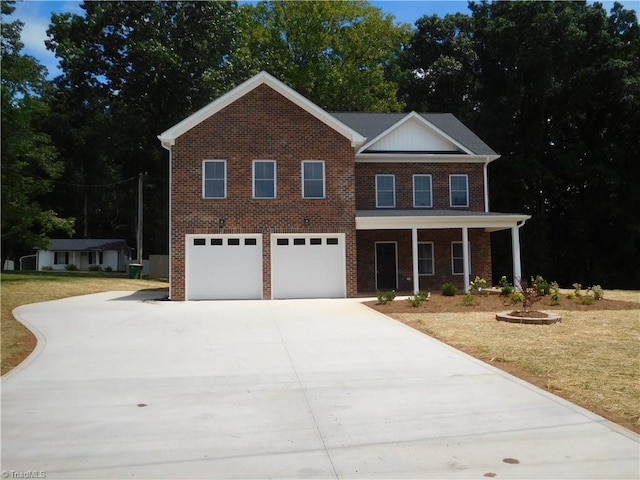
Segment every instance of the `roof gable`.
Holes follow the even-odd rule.
[[[389,152],[422,153],[462,153],[473,154],[470,150],[460,143],[456,141],[415,112],[412,112],[400,120],[361,147],[360,153]]]
[[[158,136],[163,146],[168,149],[174,144],[176,139],[183,134],[243,96],[263,84],[268,86],[351,141],[352,147],[359,147],[366,140],[361,134],[301,95],[291,88],[266,72],[263,71],[246,81],[191,115]]]

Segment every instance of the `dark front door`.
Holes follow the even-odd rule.
[[[396,243],[376,243],[376,288],[379,290],[391,290],[397,288],[397,270],[396,247]]]

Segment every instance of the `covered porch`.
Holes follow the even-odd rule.
[[[487,275],[487,269],[482,267],[488,263],[489,278],[491,257],[489,236],[491,232],[510,229],[512,241],[513,277],[516,285],[522,278],[519,230],[531,216],[505,213],[441,210],[357,210],[356,215],[356,230],[363,242],[374,243],[375,252],[373,260],[367,260],[367,252],[361,252],[363,245],[358,245],[358,271],[366,269],[368,264],[374,264],[375,289],[382,289],[380,274],[381,260],[378,256],[379,245],[396,243],[396,286],[400,289],[409,289],[416,293],[421,289],[421,279],[429,277],[435,280],[462,277],[462,285],[465,292],[469,291],[472,272],[481,276]],[[398,254],[397,240],[393,240],[394,231],[397,238],[404,238],[409,246],[411,263],[402,268],[402,259]],[[438,245],[428,239],[437,235],[445,245]],[[472,253],[470,247],[470,236],[474,240],[476,252]],[[451,250],[450,261],[443,259],[449,247]],[[429,267],[429,247],[431,256],[431,273]],[[472,270],[471,256],[477,268]],[[362,275],[371,275],[371,271],[363,271]],[[450,267],[450,271],[442,272]]]

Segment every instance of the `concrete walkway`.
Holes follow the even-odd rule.
[[[39,343],[36,352],[22,365],[2,378],[2,477],[18,478],[26,472],[50,479],[215,478],[564,478],[639,479],[639,437],[591,413],[502,372],[350,300],[234,301],[177,303],[148,300],[154,295],[112,292],[19,307],[15,314],[36,333]]]

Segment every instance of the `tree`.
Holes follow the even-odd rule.
[[[55,80],[55,90],[50,98],[55,120],[50,126],[55,142],[63,149],[74,187],[59,201],[83,220],[83,236],[117,235],[131,240],[135,238],[135,207],[137,182],[128,180],[145,171],[145,251],[163,253],[168,249],[168,172],[167,155],[158,142],[157,135],[207,103],[238,81],[238,76],[228,60],[238,36],[235,2],[201,2],[195,1],[127,2],[95,1],[82,3],[84,15],[66,14],[53,15],[47,45],[58,56],[63,74]],[[79,196],[85,200],[80,203],[73,200]]]
[[[399,111],[403,106],[397,99],[397,84],[390,80],[392,68],[404,42],[408,39],[408,25],[395,25],[391,15],[383,15],[379,9],[361,1],[322,1],[284,2],[274,1],[242,6],[246,25],[243,29],[243,44],[234,58],[253,74],[262,69],[268,71],[323,108],[332,111]]]
[[[3,22],[1,31],[2,61],[1,98],[1,113],[2,135],[1,140],[2,170],[2,248],[4,258],[12,258],[16,254],[32,252],[34,248],[47,246],[50,234],[55,232],[72,235],[74,218],[60,218],[53,209],[45,207],[43,197],[54,188],[53,181],[62,175],[64,164],[58,160],[56,149],[52,146],[50,137],[41,130],[41,122],[49,113],[46,104],[39,98],[46,87],[46,71],[34,58],[20,53],[23,46],[20,40],[23,23],[17,20],[10,23]],[[13,2],[1,2],[2,16],[13,14]]]
[[[563,283],[601,284],[613,287],[640,288],[640,195],[636,184],[640,178],[640,137],[636,132],[640,119],[640,35],[636,15],[616,3],[608,16],[600,4],[589,5],[584,2],[515,2],[470,3],[471,16],[424,17],[417,24],[417,29],[402,59],[406,77],[401,89],[409,106],[453,111],[504,157],[489,168],[492,211],[526,212],[533,216],[522,230],[523,268],[531,275],[541,274]],[[499,253],[510,249],[508,237],[494,236],[494,271],[497,277],[509,270]]]

